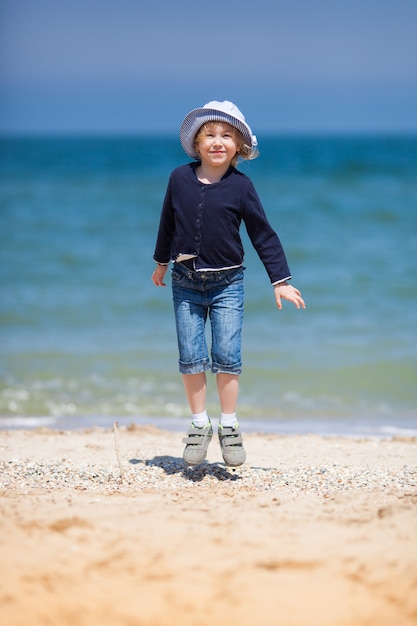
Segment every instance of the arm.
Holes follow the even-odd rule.
[[[270,278],[271,284],[282,283],[291,278],[291,274],[283,247],[277,234],[270,224],[256,191],[249,178],[245,190],[245,194],[243,204],[243,218],[250,240],[265,268]]]
[[[154,255],[153,257],[156,263],[168,264],[170,260],[171,247],[174,235],[175,227],[175,223],[171,200],[171,179],[170,177],[161,212],[156,244]]]
[[[287,283],[287,280],[291,278],[284,250],[278,236],[271,226],[265,213],[260,200],[251,182],[246,197],[246,201],[244,219],[249,236],[254,246],[270,277],[273,286],[276,303],[279,310],[282,310],[282,299],[285,299],[295,304],[296,308],[305,308],[305,304],[298,289]]]
[[[165,196],[161,213],[156,246],[154,255],[154,259],[156,263],[156,267],[151,278],[155,286],[160,286],[165,287],[166,285],[164,278],[169,266],[170,250],[175,226],[170,198],[171,200],[170,187],[171,180],[170,178]],[[158,259],[164,260],[164,262],[158,262]],[[165,263],[165,258],[169,261]]]

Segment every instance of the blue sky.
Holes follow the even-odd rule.
[[[211,100],[231,99],[240,107],[255,132],[417,132],[417,2],[413,0],[213,0],[209,3],[180,0],[0,0],[0,133],[113,133],[176,132],[186,112]]]

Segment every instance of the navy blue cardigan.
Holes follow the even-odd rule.
[[[200,183],[194,172],[199,163],[189,163],[174,170],[170,177],[162,209],[154,257],[154,261],[165,264],[183,254],[195,256],[195,269],[218,269],[239,266],[243,264],[244,251],[239,231],[242,220],[245,225],[250,239],[262,262],[272,283],[280,282],[291,277],[284,251],[279,239],[269,222],[252,182],[246,175],[231,166],[220,182],[209,184]]]

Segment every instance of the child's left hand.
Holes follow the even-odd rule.
[[[283,309],[282,308],[282,299],[289,300],[287,301],[293,302],[297,309],[301,308],[305,309],[305,305],[304,301],[301,296],[301,292],[297,289],[291,285],[287,283],[280,283],[274,286],[274,291],[276,303],[279,310]]]

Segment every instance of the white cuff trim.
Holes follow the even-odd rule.
[[[287,280],[291,280],[292,276],[291,275],[286,278],[282,279],[274,282],[270,285],[275,286],[287,281]]]

